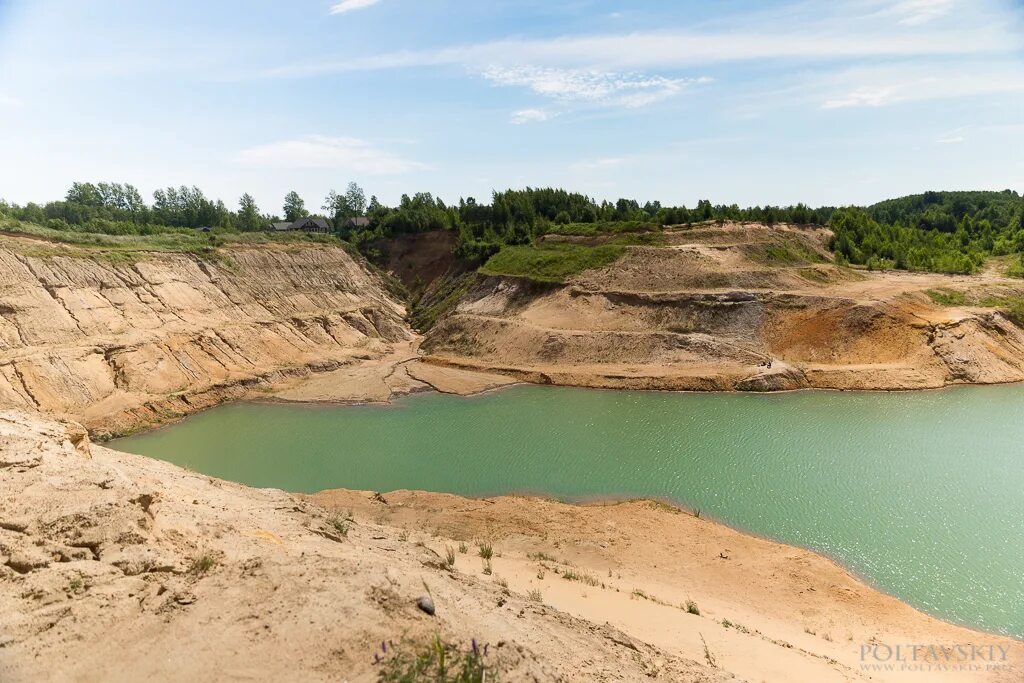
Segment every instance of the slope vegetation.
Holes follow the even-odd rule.
[[[729,223],[664,231],[656,244],[619,245],[621,256],[610,263],[562,279],[530,277],[529,273],[483,277],[429,333],[421,347],[430,363],[500,372],[528,381],[603,387],[693,390],[779,390],[812,387],[844,389],[920,389],[954,384],[1018,381],[1024,379],[1024,334],[998,302],[1019,300],[1024,282],[1000,276],[998,262],[981,276],[954,276],[856,270],[835,265],[826,247],[830,232],[820,228]],[[948,306],[927,294],[934,289],[988,293],[970,298],[981,305]],[[582,238],[548,236],[544,242],[579,242]]]

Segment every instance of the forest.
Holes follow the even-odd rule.
[[[334,226],[336,236],[369,253],[377,240],[411,233],[445,230],[458,232],[457,255],[468,262],[481,264],[504,247],[531,245],[538,237],[551,233],[589,235],[640,232],[713,221],[741,221],[829,226],[834,234],[830,245],[839,262],[871,268],[956,273],[974,273],[988,257],[1024,253],[1024,199],[1015,191],[927,192],[860,207],[759,206],[744,208],[701,200],[692,208],[622,198],[612,202],[557,188],[528,188],[493,192],[487,203],[468,196],[450,205],[426,191],[402,196],[397,206],[388,207],[353,182],[342,192],[330,191],[316,214],[311,214],[303,198],[295,191],[286,193],[279,213],[263,212],[248,192],[238,200],[238,210],[230,210],[222,200],[209,198],[198,187],[170,187],[156,190],[148,204],[138,189],[130,184],[75,182],[60,201],[20,206],[0,200],[0,216],[61,231],[118,235],[150,235],[168,232],[191,232],[202,226],[218,232],[253,232],[266,230],[272,222],[312,215],[324,216]],[[347,218],[368,217],[368,225],[349,230]]]

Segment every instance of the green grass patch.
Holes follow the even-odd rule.
[[[642,221],[611,221],[607,222],[587,223],[572,223],[560,225],[553,224],[546,230],[546,234],[555,234],[577,236],[591,236],[626,233],[649,232],[660,232],[663,228],[657,223]]]
[[[597,246],[588,246],[566,243],[551,243],[535,246],[507,246],[493,256],[481,267],[480,272],[489,275],[501,275],[522,277],[541,282],[563,283],[571,277],[585,271],[607,266],[619,259],[625,252],[625,246],[609,244]]]
[[[975,305],[998,309],[1004,316],[1016,325],[1020,327],[1024,327],[1024,297],[1014,296],[1004,296],[1000,297],[988,297],[981,300]]]
[[[808,247],[797,242],[786,241],[768,246],[758,255],[763,262],[774,265],[800,265],[808,263],[821,263],[825,261],[819,254]]]
[[[471,272],[452,277],[448,275],[444,277],[434,291],[424,293],[410,305],[409,319],[413,328],[422,333],[430,329],[440,317],[453,308],[469,290],[475,281],[475,274]]]
[[[1017,326],[1024,327],[1024,297],[1011,295],[1007,296],[997,296],[993,295],[981,296],[969,296],[964,292],[943,288],[926,290],[925,294],[935,303],[945,306],[972,306],[996,309]]]
[[[32,243],[13,245],[18,252],[28,256],[47,258],[58,257],[85,258],[117,264],[129,264],[143,260],[151,253],[191,254],[212,261],[221,261],[224,257],[218,254],[218,249],[231,246],[286,245],[332,244],[338,246],[345,244],[332,235],[305,233],[236,232],[215,230],[206,234],[185,228],[169,228],[164,232],[145,235],[115,235],[55,229],[11,219],[0,218],[0,231],[37,240]]]
[[[934,289],[925,290],[925,294],[935,303],[944,306],[960,306],[967,305],[967,299],[964,292],[942,288]]]

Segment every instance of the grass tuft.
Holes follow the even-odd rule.
[[[374,664],[379,666],[378,679],[379,683],[416,683],[424,680],[433,683],[483,683],[497,680],[495,668],[487,663],[488,646],[480,647],[474,639],[465,651],[452,644],[444,642],[436,635],[428,644],[418,647],[403,644],[397,645],[383,641],[374,656]]]
[[[213,569],[217,564],[217,559],[211,554],[205,553],[194,560],[190,568],[190,572],[201,576]]]
[[[935,303],[944,306],[961,306],[966,305],[967,301],[966,296],[964,292],[943,288],[933,289],[925,290],[925,294]]]

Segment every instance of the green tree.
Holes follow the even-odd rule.
[[[364,215],[367,210],[367,204],[365,194],[361,187],[354,182],[350,182],[342,195],[332,189],[325,199],[322,210],[332,217],[335,227],[340,233],[344,233],[344,224],[346,220]],[[380,212],[379,203],[374,206],[374,210]]]
[[[287,194],[284,201],[283,209],[286,221],[295,221],[301,218],[308,216],[309,212],[305,208],[305,202],[294,189]]]
[[[263,221],[260,214],[255,200],[250,194],[244,193],[239,201],[239,209],[237,215],[237,226],[240,231],[254,231],[259,230],[262,226]]]
[[[364,191],[356,182],[350,182],[347,187],[345,194],[346,204],[353,213],[352,216],[361,216],[366,212],[367,203]]]

